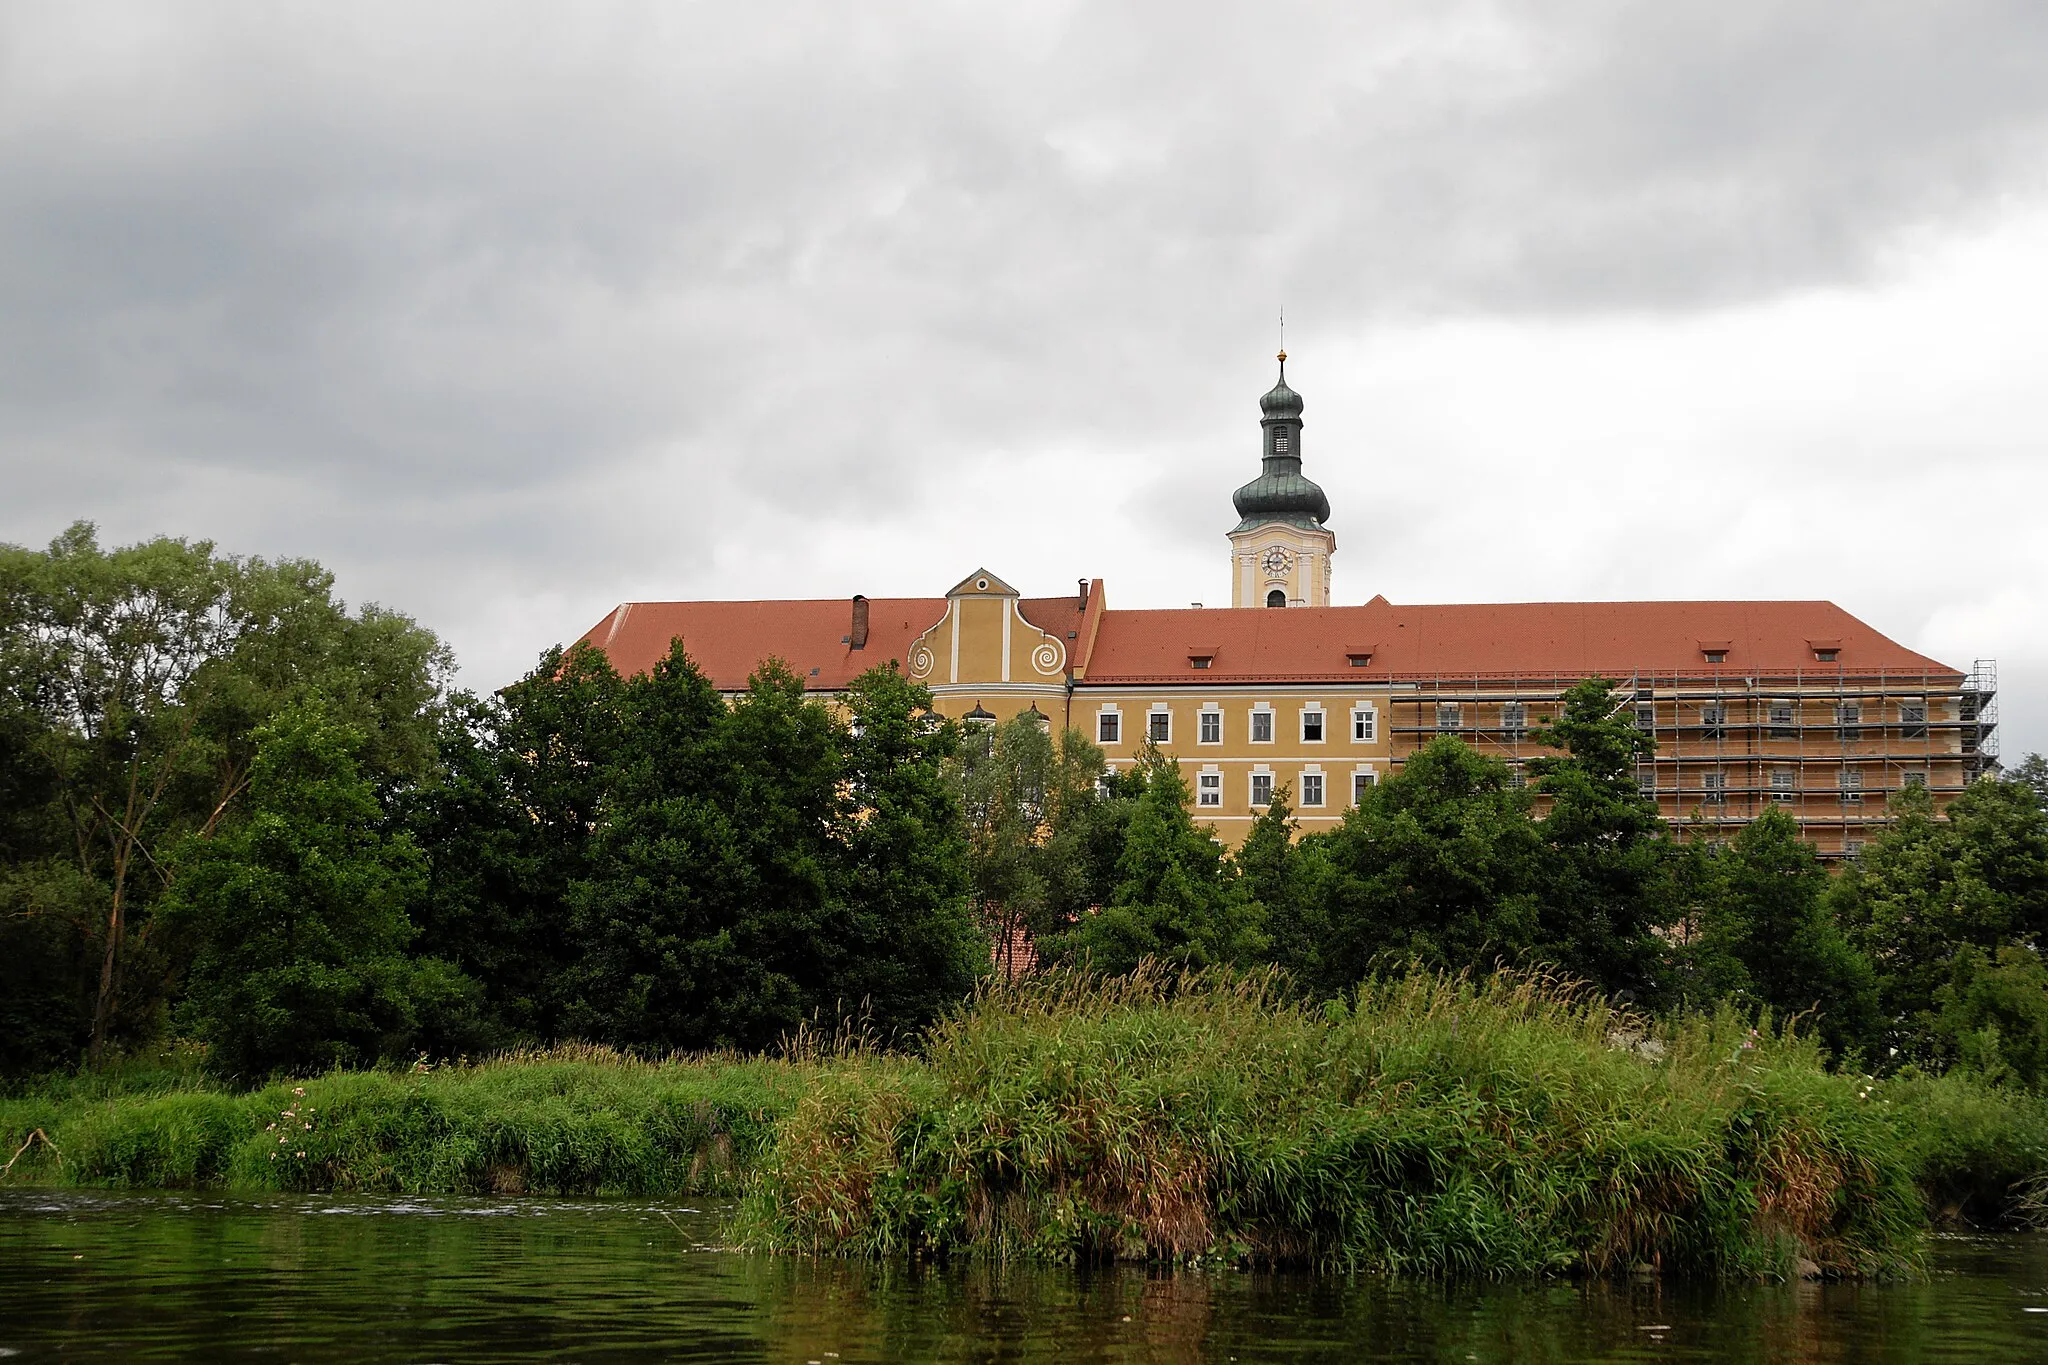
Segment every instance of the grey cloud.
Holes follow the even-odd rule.
[[[0,537],[40,541],[76,514],[140,531],[196,529],[356,565],[377,591],[459,631],[479,592],[585,591],[597,598],[653,563],[700,584],[731,525],[902,525],[942,499],[946,459],[1065,445],[1131,452],[1103,469],[1129,507],[1162,461],[1175,526],[1236,482],[1275,303],[1286,301],[1306,334],[1346,335],[1384,316],[1685,312],[1870,276],[1904,234],[1985,213],[2036,184],[2048,107],[2048,11],[2036,3],[1435,3],[934,7],[922,4],[341,6],[0,6]]]

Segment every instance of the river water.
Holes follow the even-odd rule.
[[[0,1190],[0,1360],[183,1360],[274,1362],[586,1361],[853,1362],[1498,1362],[2048,1362],[2048,1237],[1938,1238],[1925,1280],[1898,1284],[1695,1285],[1650,1280],[1449,1285],[1334,1276],[875,1265],[738,1255],[716,1247],[723,1208],[705,1204],[485,1199],[386,1199]]]

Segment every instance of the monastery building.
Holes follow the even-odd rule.
[[[1514,770],[1545,751],[1531,736],[1570,686],[1591,675],[1621,681],[1640,725],[1658,744],[1637,779],[1674,827],[1741,825],[1773,803],[1790,813],[1825,856],[1854,854],[1896,790],[1923,785],[1943,804],[1995,763],[1995,666],[1981,659],[1966,672],[1908,649],[1828,601],[1571,602],[1454,605],[1332,604],[1332,512],[1324,491],[1302,473],[1303,398],[1286,384],[1282,352],[1279,382],[1261,398],[1261,472],[1233,494],[1238,520],[1230,535],[1231,609],[1112,610],[1103,580],[1082,579],[1072,594],[1028,598],[990,570],[975,570],[940,597],[727,602],[623,602],[584,636],[626,674],[649,670],[677,638],[718,688],[737,693],[761,661],[779,657],[826,695],[876,664],[895,659],[953,717],[994,721],[1029,711],[1094,738],[1113,765],[1129,764],[1146,738],[1179,760],[1197,802],[1196,817],[1233,845],[1283,784],[1305,829],[1325,828],[1426,741],[1450,733]]]

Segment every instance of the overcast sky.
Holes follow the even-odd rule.
[[[456,647],[467,685],[497,686],[626,599],[936,594],[981,564],[1034,595],[1102,576],[1117,607],[1228,603],[1229,491],[1256,471],[1258,411],[1285,306],[1290,379],[1306,398],[1305,466],[1334,504],[1337,600],[1824,597],[1944,662],[2001,661],[2007,758],[2048,746],[2048,285],[2048,5],[2038,0],[1574,0],[1322,4],[744,3],[117,4],[0,0],[0,540],[39,545],[80,517],[116,544],[164,532],[329,564],[346,596],[407,610]]]

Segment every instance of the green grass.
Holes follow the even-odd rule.
[[[1,1161],[38,1129],[47,1137],[21,1154],[11,1179],[91,1185],[424,1193],[658,1194],[735,1190],[804,1084],[801,1065],[730,1057],[646,1063],[598,1048],[577,1047],[423,1071],[343,1072],[231,1094],[193,1075],[186,1085],[53,1083],[0,1103]]]
[[[1792,1273],[1804,1259],[1833,1274],[1892,1274],[1914,1268],[1928,1216],[1921,1181],[1966,1171],[1979,1190],[2043,1169],[2038,1107],[1956,1081],[1941,1123],[1968,1118],[1972,1132],[1936,1134],[1919,1106],[1856,1077],[1827,1074],[1811,1041],[1759,1033],[1733,1012],[1657,1028],[1573,988],[1527,977],[1412,977],[1368,985],[1348,1007],[1314,1009],[1284,1001],[1274,978],[1144,974],[1107,985],[1056,975],[990,994],[932,1033],[921,1063],[853,1058],[805,1090],[779,1131],[743,1208],[741,1233],[756,1246],[811,1252],[1290,1262],[1420,1273],[1609,1272],[1647,1265],[1684,1273],[1747,1276]]]
[[[801,1038],[782,1061],[723,1056],[647,1061],[580,1046],[431,1069],[343,1072],[239,1093],[208,1079],[194,1054],[176,1051],[83,1076],[43,1080],[0,1100],[0,1162],[40,1130],[4,1179],[16,1183],[409,1193],[744,1194],[735,1234],[757,1248],[830,1254],[1305,1264],[1429,1274],[1661,1271],[1743,1277],[1796,1274],[1802,1261],[1843,1276],[1911,1272],[1931,1221],[2048,1218],[2048,1099],[1951,1076],[1872,1079],[1827,1072],[1813,1042],[1727,1012],[1655,1024],[1544,978],[1412,976],[1371,983],[1346,1004],[1310,1007],[1287,998],[1275,977],[1145,972],[1110,982],[1057,973],[985,994],[927,1035],[917,1056],[878,1052],[854,1039]]]

